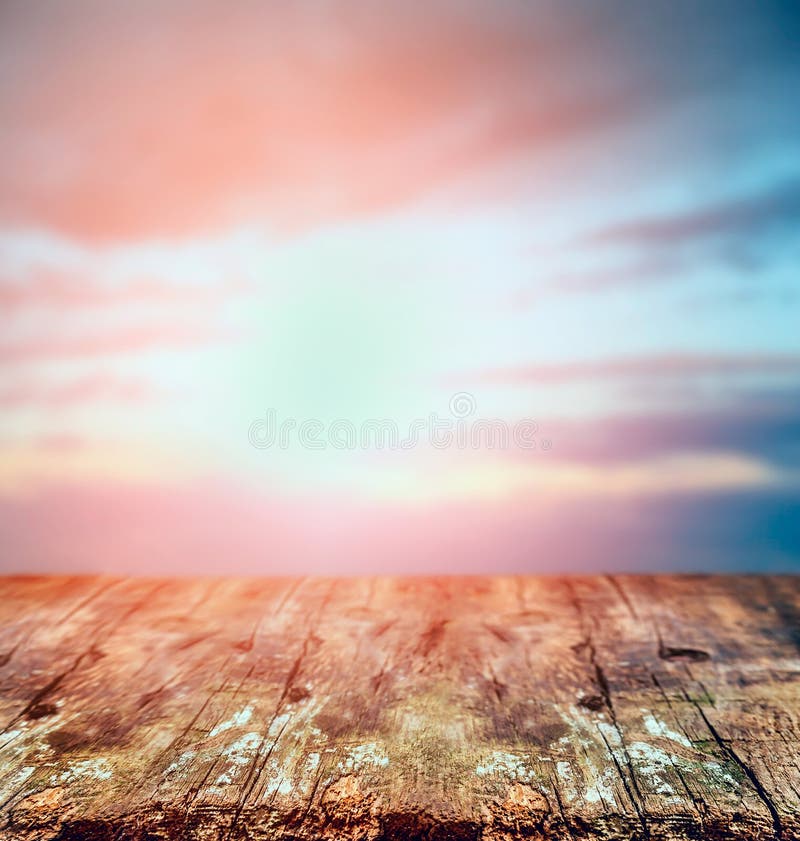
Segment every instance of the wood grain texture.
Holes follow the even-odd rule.
[[[0,837],[9,841],[83,839],[153,841],[160,839],[341,839],[345,841],[479,839],[800,839],[800,578],[758,577],[495,578],[464,579],[228,580],[3,579],[0,583]]]

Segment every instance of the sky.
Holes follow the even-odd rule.
[[[424,4],[357,0],[279,2],[6,0],[0,13],[0,573],[331,575],[800,570],[800,11],[794,2],[727,0],[604,0],[430,0]]]

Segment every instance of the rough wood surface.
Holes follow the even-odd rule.
[[[85,839],[153,841],[160,839],[421,839],[800,838],[800,578],[608,577],[584,578],[217,580],[3,579],[0,583],[0,836],[4,839]]]

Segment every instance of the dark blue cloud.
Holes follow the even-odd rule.
[[[770,393],[755,390],[723,405],[708,409],[681,408],[671,412],[612,417],[595,421],[567,422],[544,424],[543,428],[553,442],[552,458],[583,463],[622,463],[683,453],[702,453],[715,452],[736,453],[767,462],[778,468],[800,468],[800,389]]]

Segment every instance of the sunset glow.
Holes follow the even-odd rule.
[[[800,569],[800,283],[800,15],[791,3],[465,2],[176,2],[6,2],[0,11],[0,537],[3,572],[326,574],[547,572],[676,569]],[[389,421],[401,436],[433,415],[455,421],[451,401],[460,393],[472,400],[466,421],[536,422],[536,446],[435,446],[423,434],[413,447],[307,445],[255,447],[249,430],[272,409],[282,421],[352,424]]]

